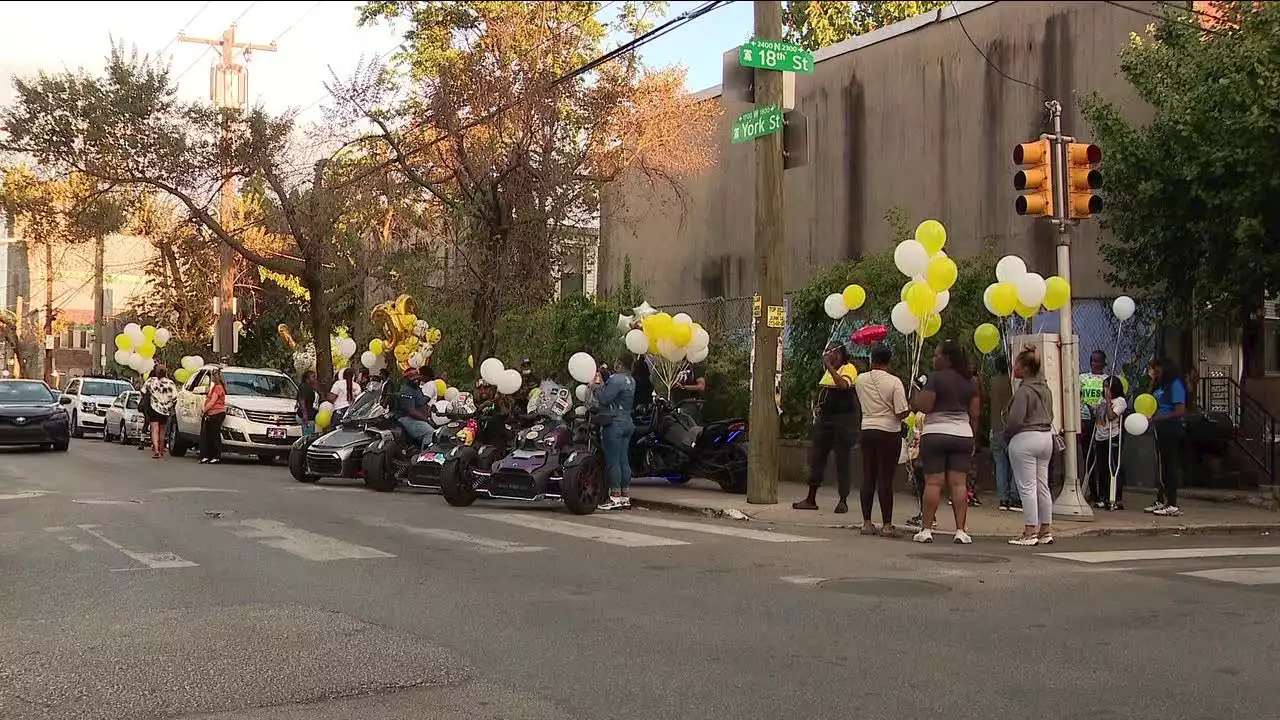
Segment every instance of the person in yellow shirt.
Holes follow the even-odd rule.
[[[857,377],[857,368],[851,363],[845,345],[837,340],[827,344],[823,357],[824,374],[820,382],[816,399],[813,429],[809,490],[806,499],[793,503],[793,508],[803,510],[817,510],[816,493],[823,482],[828,456],[834,453],[839,500],[835,508],[835,513],[848,513],[847,500],[851,485],[850,467],[852,450],[857,443],[860,424],[860,406],[854,387]]]

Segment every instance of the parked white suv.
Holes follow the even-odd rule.
[[[60,403],[69,414],[70,430],[72,438],[82,438],[86,432],[95,433],[102,433],[105,425],[105,416],[117,397],[134,389],[128,382],[114,379],[81,377],[70,380],[60,399]]]
[[[222,372],[227,391],[227,411],[221,434],[221,446],[225,453],[254,456],[265,462],[288,455],[292,445],[301,435],[301,428],[296,415],[297,386],[289,376],[274,370],[223,366]],[[171,440],[170,453],[179,457],[199,445],[203,406],[210,383],[209,371],[219,366],[209,365],[197,370],[181,390],[175,404],[176,436]]]

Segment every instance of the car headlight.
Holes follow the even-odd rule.
[[[81,407],[84,412],[94,412],[96,408],[95,404],[87,401],[83,401]]]
[[[232,417],[247,419],[245,412],[241,409],[232,405],[226,405],[226,412],[227,416]]]

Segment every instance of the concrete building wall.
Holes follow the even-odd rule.
[[[1079,112],[1079,96],[1093,92],[1130,104],[1137,120],[1147,112],[1118,71],[1120,50],[1152,19],[1107,3],[1017,2],[960,2],[950,6],[818,52],[816,74],[796,77],[797,108],[809,118],[811,163],[786,172],[785,201],[788,287],[798,287],[820,266],[888,248],[892,239],[883,215],[897,205],[913,223],[931,216],[945,222],[949,231],[948,251],[954,255],[975,254],[988,239],[1001,251],[1021,254],[1031,268],[1047,276],[1055,271],[1052,227],[1014,215],[1012,148],[1045,132],[1044,92],[1064,104],[1064,130],[1085,139],[1090,133]],[[731,124],[749,106],[727,102],[719,126],[719,160],[714,167],[675,189],[628,177],[608,186],[602,196],[601,293],[620,281],[625,260],[631,258],[634,277],[656,302],[669,303],[754,292],[754,144],[729,145]],[[1082,297],[1108,294],[1098,253],[1098,223],[1090,222],[1075,234],[1073,266],[1075,293]],[[1154,13],[1155,3],[1128,3],[1130,7]],[[1004,78],[996,68],[1045,92]],[[719,104],[719,87],[705,93]]]

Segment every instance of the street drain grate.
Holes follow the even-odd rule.
[[[950,592],[951,588],[945,585],[927,581],[887,578],[847,578],[826,580],[817,585],[821,588],[845,594],[897,598],[904,598],[938,596]]]
[[[1011,562],[1009,558],[1000,556],[966,553],[952,553],[941,552],[933,553],[908,554],[908,558],[939,562],[963,564],[999,564]]]

